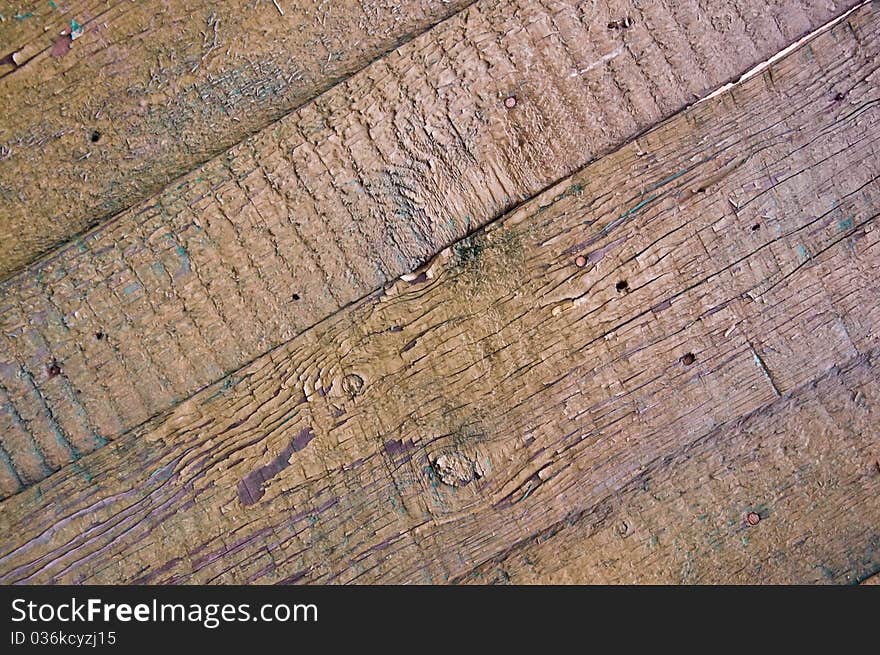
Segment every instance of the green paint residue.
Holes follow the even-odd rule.
[[[806,261],[809,257],[809,253],[804,245],[799,244],[796,248],[798,254],[802,261]]]
[[[484,250],[486,245],[482,234],[477,234],[465,237],[452,246],[456,263],[460,265],[468,265],[477,262],[480,258]]]
[[[59,8],[57,4],[52,0],[49,0],[48,4],[52,9],[59,10]]]
[[[236,384],[234,378],[227,378],[219,389],[213,394],[209,396],[208,401],[211,401],[222,395]],[[284,419],[284,424],[290,420],[296,416],[292,414]]]
[[[553,203],[558,202],[565,198],[572,196],[583,194],[584,189],[583,185],[579,183],[573,183],[562,192],[553,197]],[[539,208],[539,213],[553,204],[549,205],[546,205]]]
[[[173,473],[173,468],[168,465],[157,469],[151,473],[147,481],[148,483],[157,482],[163,482],[169,480]]]
[[[852,216],[847,218],[843,219],[838,222],[838,229],[842,232],[851,229],[854,225],[854,220]]]
[[[32,17],[34,13],[30,12],[26,12],[28,13],[21,14],[17,14],[13,17],[17,20],[22,21]]]
[[[428,465],[428,466],[423,467],[423,471],[428,479],[430,485],[435,491],[439,488],[439,483],[432,466]]]
[[[93,482],[94,478],[93,474],[87,469],[78,462],[76,460],[71,466],[75,472],[83,478],[89,484]]]
[[[653,195],[640,202],[622,215],[621,218],[627,217],[636,213],[651,202],[657,198]]]
[[[685,169],[661,180],[652,186],[647,190],[652,191],[680,177],[686,173],[689,169]]]
[[[75,19],[71,19],[70,24],[70,34],[71,40],[75,39],[82,35],[83,31],[83,26]]]

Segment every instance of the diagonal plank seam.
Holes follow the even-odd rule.
[[[167,446],[174,442],[179,442],[184,438],[187,432],[194,433],[217,419],[208,414],[202,414],[195,405],[179,408],[177,419],[171,422],[171,425],[166,427],[171,431],[160,431],[151,436],[152,442],[166,442]],[[234,414],[228,418],[236,418],[235,423],[230,425],[237,427],[248,421],[251,422],[249,429],[253,430],[255,440],[265,442],[272,436],[273,432],[277,432],[277,430],[272,428],[273,421],[270,412],[273,412],[273,408],[264,406],[260,408],[261,414],[259,415],[255,412],[251,412],[244,418],[237,418]],[[830,225],[837,230],[831,234],[829,240],[837,244],[842,242],[839,235],[841,233],[845,233],[854,239],[847,241],[847,245],[851,245],[869,234],[869,230],[862,228],[867,227],[874,227],[866,225],[873,219],[868,219],[857,224],[862,227],[857,227],[854,221],[849,221],[841,220],[839,225]],[[458,244],[458,248],[453,248],[451,253],[447,252],[445,257],[450,257],[453,253],[458,253],[460,265],[464,267],[459,269],[458,278],[462,280],[462,284],[468,284],[469,280],[468,275],[474,271],[467,267],[472,266],[475,260],[473,259],[474,253],[479,251],[482,246],[475,242],[471,241],[466,248],[462,248],[462,244]],[[523,211],[517,216],[508,216],[505,225],[514,225],[521,224],[525,222],[529,222],[530,226],[535,229],[541,228],[540,221],[540,209],[538,213],[534,213],[528,216],[524,216],[527,212]],[[875,142],[863,138],[857,140],[855,145],[852,149],[853,155],[852,159],[857,163],[861,161],[856,157],[861,156],[861,151],[867,148],[872,155],[876,148],[872,148]],[[832,366],[837,363],[846,356],[847,351],[837,352],[832,350],[831,357],[816,362],[815,365],[819,371],[823,370],[822,366],[826,365],[824,362],[830,363]],[[787,278],[792,278],[790,272],[786,273],[782,265],[783,262],[778,258],[779,256],[775,251],[770,259],[774,261],[778,269],[776,273],[781,274]],[[716,307],[707,305],[709,303],[704,303],[703,307],[704,311],[695,318],[699,318],[706,319],[717,314]],[[445,276],[427,276],[429,280],[433,280],[432,284],[437,285],[441,279],[445,284],[450,282],[455,277],[452,271],[449,271],[449,275]],[[275,363],[277,365],[281,362],[273,361],[277,359],[288,359],[288,353],[282,352],[273,352],[273,355],[279,356],[266,358],[271,361],[265,362],[264,368],[268,367]],[[803,256],[809,255],[811,259],[816,260],[817,266],[821,264],[821,256],[824,252],[828,252],[828,248],[824,248],[812,253],[805,252]],[[502,245],[504,245],[504,232],[498,230],[498,226],[493,224],[486,231],[498,236]],[[550,192],[546,193],[543,198],[539,198],[535,199],[534,204],[540,208],[541,204],[541,200],[549,198],[562,189],[554,189]],[[301,382],[295,376],[291,376],[291,378],[282,380],[282,388],[274,392],[276,397],[280,392],[291,380],[295,383]],[[853,131],[853,123],[847,119],[834,120],[835,124],[842,125]],[[112,541],[100,550],[104,551],[129,532],[128,527],[122,535],[115,536]],[[779,182],[777,181],[772,183],[777,188],[775,194],[777,195],[785,191],[785,182]],[[319,375],[319,380],[314,383],[318,395],[323,396],[321,392],[324,388],[324,382],[321,381]],[[798,220],[807,221],[807,226],[816,222],[812,220],[813,214],[812,212],[805,217],[801,216],[797,216]],[[302,479],[304,480],[303,485],[313,484],[319,481],[306,474]],[[498,297],[502,300],[510,296],[510,290],[505,291],[503,288],[498,290]],[[747,287],[736,294],[736,296],[747,295],[756,288],[754,286]],[[350,352],[353,347],[358,344],[347,344],[344,340],[340,345],[346,352]],[[406,293],[405,280],[396,285],[397,287],[396,291],[400,293]],[[797,294],[788,293],[781,296],[784,301],[789,299],[793,301],[797,299]],[[160,509],[166,507],[178,497],[180,492],[177,493],[169,500],[163,502]],[[860,350],[854,343],[851,336],[849,337],[850,343],[850,353],[853,349],[857,354]],[[390,302],[393,307],[395,301],[394,294],[395,289],[389,289],[390,299],[385,302]],[[137,446],[139,435],[129,435],[126,441],[131,441]],[[242,448],[246,448],[248,444],[228,444],[231,446],[236,446],[235,451],[240,453]],[[183,482],[183,488],[185,489],[195,481],[196,477],[190,477],[188,481]],[[787,262],[800,270],[804,269],[798,260]],[[817,152],[816,157],[822,156],[823,150],[819,145],[815,145],[813,149]],[[460,516],[462,512],[456,511],[450,511],[445,518]],[[710,221],[709,225],[701,229],[713,228],[715,224],[713,220],[717,222],[718,219],[707,218],[706,220]],[[533,475],[528,467],[520,477],[527,478]],[[511,486],[506,484],[501,484],[497,493],[503,495],[505,488]],[[845,131],[839,138],[845,138],[850,139],[855,135]],[[296,492],[299,489],[295,486],[282,490],[286,493]],[[867,336],[863,335],[861,340],[870,342],[873,337],[869,332]],[[566,204],[557,210],[556,220],[559,220],[559,211],[563,212],[564,217]],[[189,415],[194,416],[197,420],[195,424],[188,425],[187,422],[191,420]],[[425,293],[425,288],[418,288],[412,293],[421,294]],[[254,388],[248,391],[249,397],[256,399]],[[813,180],[818,188],[822,189],[822,180]],[[703,242],[703,248],[707,254],[710,254],[707,242]],[[216,447],[211,456],[226,457],[223,453],[216,453]],[[522,487],[522,484],[512,478],[510,480],[513,485]],[[442,522],[445,517],[434,517],[434,523]],[[97,460],[105,459],[99,454],[97,454],[90,459]],[[412,365],[405,362],[402,371],[406,371]],[[809,212],[810,208],[809,204],[804,203],[804,211]],[[807,87],[811,93],[818,93],[809,84]],[[648,222],[655,220],[649,215],[643,219]],[[252,458],[258,461],[263,456],[257,452],[257,456]],[[458,288],[462,291],[468,291],[469,287],[463,286]],[[855,184],[859,184],[859,179],[857,177],[850,182]],[[320,335],[308,335],[313,339],[320,339]],[[9,508],[12,504],[8,501],[4,504],[4,508]],[[841,211],[848,211],[849,208],[842,204]],[[230,430],[229,425],[223,429],[222,434]],[[364,309],[372,312],[377,308],[369,307]],[[68,571],[75,563],[67,566],[63,571]],[[690,184],[690,182],[682,178],[685,185],[683,188]],[[787,382],[782,383],[791,388],[792,382]],[[767,290],[762,293],[758,293],[758,297],[763,295],[767,295]],[[518,406],[522,406],[524,400],[520,399]],[[845,252],[843,248],[836,248],[841,253]],[[627,354],[626,352],[617,358],[621,359]],[[795,195],[792,200],[797,201],[799,197]],[[322,457],[330,454],[326,452],[322,452]],[[853,320],[859,318],[851,315],[850,319]],[[529,489],[523,496],[528,498]],[[739,206],[734,202],[730,202],[734,207]],[[565,194],[560,192],[559,196],[564,198]],[[862,131],[866,130],[865,125],[861,126]],[[849,183],[851,180],[844,179],[843,182]],[[821,116],[821,112],[815,115],[816,118]],[[690,324],[695,324],[695,320],[691,319]],[[756,325],[755,328],[760,329],[762,325]],[[687,328],[687,323],[684,328],[679,328],[679,331]],[[196,476],[201,475],[201,472],[195,472]],[[751,252],[757,252],[753,246]],[[218,420],[223,421],[222,414]],[[567,273],[566,276],[571,278],[571,274]],[[843,281],[847,282],[851,281],[844,278]],[[658,138],[662,137],[662,133],[659,133]],[[804,74],[810,74],[809,69]],[[852,162],[847,159],[847,163],[852,164]],[[860,188],[866,188],[863,183]],[[119,447],[114,447],[114,451],[119,449]],[[543,239],[540,243],[547,243]],[[795,382],[801,378],[796,378],[793,382]],[[374,439],[371,435],[367,439]],[[442,356],[442,353],[437,353],[438,356]],[[540,473],[539,469],[534,475]],[[196,418],[201,414],[201,419]],[[754,88],[757,85],[749,85]],[[828,167],[834,171],[834,167]],[[475,292],[472,288],[469,292]],[[801,229],[807,227],[802,225]],[[338,316],[334,319],[340,320]],[[153,513],[151,510],[150,514],[152,517]],[[844,125],[844,121],[849,123]],[[552,281],[552,277],[547,281]],[[398,531],[397,535],[402,534]],[[577,209],[576,206],[571,209]],[[757,289],[760,291],[760,285]],[[292,351],[290,355],[295,354]],[[818,355],[818,352],[812,354]],[[769,397],[773,394],[767,394]],[[875,160],[867,160],[872,162]],[[851,175],[855,175],[854,171]],[[874,241],[871,245],[875,245]],[[684,263],[680,261],[680,265]],[[601,298],[597,299],[601,302]],[[526,336],[524,332],[522,336]],[[276,494],[275,498],[279,498]],[[874,239],[877,239],[875,234]],[[483,243],[486,243],[484,238]],[[637,291],[632,292],[637,294]],[[302,339],[305,340],[305,335]],[[394,371],[389,372],[394,374]],[[386,445],[386,450],[389,448]],[[550,217],[548,221],[552,220]],[[124,519],[117,519],[120,521]],[[454,327],[452,323],[450,325]],[[508,347],[507,345],[502,347]],[[386,428],[386,434],[388,433]],[[34,494],[28,494],[32,496]],[[638,288],[633,285],[636,289]],[[755,188],[760,188],[756,186]],[[600,198],[602,197],[600,193]]]
[[[504,550],[486,557],[486,559],[474,563],[473,568],[449,580],[449,584],[460,584],[472,577],[477,570],[491,563],[500,563],[511,555],[524,549],[528,544],[550,538],[567,526],[575,526],[592,517],[615,498],[640,485],[647,478],[670,462],[712,441],[732,427],[750,422],[757,417],[770,415],[780,407],[797,399],[806,391],[822,381],[842,374],[863,364],[876,365],[880,350],[874,350],[865,353],[861,353],[820,373],[814,378],[804,382],[742,416],[718,425],[694,440],[680,446],[674,450],[658,456],[643,466],[642,470],[590,506],[574,510],[551,525],[521,538]],[[598,525],[605,520],[600,517]]]
[[[76,408],[77,420],[82,426],[70,426],[91,436],[74,439],[78,451],[87,452],[131,428],[173,409],[175,405],[220,377],[257,358],[262,354],[284,343],[289,335],[297,329],[310,329],[319,323],[322,318],[319,312],[303,320],[298,317],[294,319],[293,326],[281,327],[289,317],[279,313],[278,328],[271,324],[255,332],[265,332],[268,336],[245,348],[241,348],[242,337],[232,339],[243,352],[228,354],[225,362],[223,349],[209,347],[212,342],[217,344],[217,335],[208,330],[209,323],[203,323],[196,311],[199,299],[190,297],[193,304],[181,294],[177,285],[172,284],[170,291],[186,311],[187,319],[194,328],[193,333],[205,347],[194,348],[195,344],[189,344],[193,354],[188,357],[183,333],[169,328],[155,335],[149,335],[149,342],[166,338],[180,356],[175,358],[172,350],[167,355],[158,350],[155,354],[163,357],[154,357],[154,349],[146,346],[138,347],[127,346],[125,352],[121,351],[117,341],[106,340],[126,377],[143,376],[145,388],[154,381],[161,393],[142,392],[138,384],[131,393],[110,392],[113,372],[108,366],[109,373],[105,374],[100,371],[88,371],[91,377],[84,379],[75,367],[75,360],[88,360],[89,354],[95,352],[91,349],[86,350],[80,338],[69,332],[71,327],[64,318],[73,308],[61,298],[56,303],[55,292],[58,284],[68,284],[63,281],[50,286],[49,282],[40,280],[38,284],[41,291],[50,300],[48,310],[50,316],[57,316],[64,327],[63,341],[74,344],[76,357],[69,357],[59,378],[65,386],[60,403],[69,404]],[[274,295],[268,277],[257,260],[245,247],[245,241],[237,222],[229,216],[221,202],[217,208],[230,226],[245,255],[247,262],[246,266],[256,273],[254,277],[265,291],[263,295],[268,298]],[[219,316],[221,324],[229,323],[225,317],[230,315],[227,310],[220,311],[217,297],[208,289],[220,285],[219,276],[203,273],[195,257],[189,257],[185,263],[187,269],[195,273],[195,278],[207,292],[203,294]],[[363,293],[371,284],[360,283],[355,286],[356,293],[345,293],[341,298],[334,297],[333,307],[327,307],[323,317],[332,315],[342,307],[347,307],[365,297]],[[124,326],[136,326],[138,318],[126,311],[124,295],[116,293],[112,303],[120,305]],[[30,332],[37,343],[37,352],[53,351],[53,338],[44,336],[35,329]],[[162,295],[155,299],[156,294],[146,294],[146,305],[152,314],[160,315],[160,308],[167,312]],[[139,289],[145,289],[148,282],[133,263],[127,262],[125,267]],[[178,377],[186,382],[178,382],[169,377],[169,357],[175,362],[183,362],[183,373],[177,372]],[[232,277],[238,296],[245,298],[252,294],[251,290],[243,287],[234,267]],[[250,141],[251,159],[256,160],[263,175],[271,185],[272,181],[266,173],[266,168],[256,155],[256,142]],[[20,370],[30,374],[36,380],[34,368],[35,356],[31,355],[26,362],[21,362]],[[294,271],[290,259],[281,256],[280,260],[292,280]],[[435,245],[442,245],[444,239],[439,242],[429,245],[416,259],[433,254]],[[83,303],[91,315],[98,316],[98,309],[93,309],[88,297],[83,296]],[[62,463],[65,459],[64,451],[52,446],[55,460]],[[386,213],[382,218],[385,232],[395,233]],[[563,176],[566,171],[548,171],[546,176],[553,180]],[[334,289],[336,285],[327,272],[322,272],[326,285]],[[464,234],[473,233],[481,222],[477,221],[475,226],[468,223],[464,227]],[[274,251],[279,252],[278,236],[270,229]],[[394,267],[403,270],[416,261],[404,260]],[[163,280],[174,279],[171,272],[166,266],[162,272]],[[69,423],[75,419],[66,419],[70,412],[69,408],[65,408],[65,414],[55,413]],[[105,410],[96,411],[91,408],[104,403],[109,413],[105,415]],[[375,282],[379,282],[393,270],[385,269]],[[243,198],[255,207],[250,193],[246,193]],[[257,315],[253,313],[254,324],[259,327],[262,323]],[[231,175],[232,179],[238,188],[242,187],[237,176]],[[138,366],[138,357],[146,359],[147,366]],[[251,311],[252,304],[243,301],[242,307]],[[175,249],[186,252],[179,239]],[[521,206],[522,200],[518,202],[513,197],[511,206]],[[77,397],[84,385],[89,392]],[[10,461],[14,461],[16,452],[10,451]],[[343,248],[341,240],[336,239],[339,251]],[[355,267],[348,267],[348,271],[357,274]],[[322,271],[320,260],[316,260],[317,268]],[[644,128],[638,132],[639,138],[645,134]],[[297,170],[292,169],[297,178],[302,179]],[[163,204],[160,199],[152,205],[159,206]],[[135,330],[131,337],[141,338]],[[95,385],[98,389],[88,390],[89,385]],[[400,140],[400,131],[396,130],[396,138]],[[198,371],[198,366],[204,368],[206,372]],[[360,229],[360,221],[355,221],[357,228]],[[316,104],[325,102],[323,96]],[[15,471],[16,478],[21,480],[19,473]],[[542,187],[546,187],[546,180],[542,180]],[[19,282],[27,284],[22,276]],[[35,429],[28,429],[32,436]],[[189,362],[198,358],[201,362]],[[274,333],[281,328],[281,334]],[[282,309],[276,305],[272,309]],[[18,321],[26,320],[19,316]],[[349,147],[349,159],[352,154]],[[399,247],[396,252],[402,253]],[[22,402],[27,403],[27,397]],[[228,331],[229,327],[223,326]]]
[[[351,52],[342,49],[340,61],[351,55],[357,62],[357,68],[344,63],[326,70],[310,60],[304,68],[279,66],[273,57],[280,56],[271,46],[271,38],[256,52],[257,62],[237,50],[229,67],[221,65],[187,85],[185,78],[192,77],[199,65],[189,71],[169,74],[161,67],[163,55],[173,62],[179,54],[183,59],[193,51],[182,42],[162,49],[151,44],[145,33],[155,31],[153,9],[161,18],[162,9],[145,3],[104,3],[107,8],[84,6],[58,8],[49,12],[44,31],[32,32],[29,39],[9,46],[10,53],[0,52],[0,71],[5,64],[13,67],[0,75],[3,83],[16,84],[14,78],[31,69],[31,63],[39,59],[53,61],[58,40],[47,46],[39,46],[61,26],[62,39],[70,39],[71,19],[81,33],[89,38],[77,42],[89,41],[86,61],[121,44],[108,38],[112,32],[122,41],[121,50],[134,60],[128,68],[111,58],[105,62],[116,79],[130,74],[131,84],[125,90],[130,97],[141,85],[142,106],[162,112],[163,119],[146,126],[151,114],[133,118],[138,111],[136,107],[123,101],[112,104],[117,97],[99,86],[108,82],[100,76],[91,92],[103,102],[92,99],[86,91],[78,95],[78,87],[95,83],[94,79],[75,79],[76,84],[42,95],[39,77],[29,87],[25,80],[6,95],[13,100],[27,97],[26,104],[38,107],[64,91],[82,115],[95,114],[84,119],[57,119],[45,112],[39,125],[31,126],[10,121],[10,126],[0,126],[5,142],[0,147],[0,162],[23,153],[19,161],[26,169],[23,185],[12,176],[0,188],[9,200],[16,195],[17,205],[26,205],[42,218],[26,220],[16,206],[14,219],[0,221],[0,236],[4,237],[0,250],[0,282],[10,279],[23,269],[46,260],[56,250],[83,237],[133,206],[151,199],[168,187],[179,183],[191,172],[310,102],[404,45],[464,11],[477,0],[443,1],[441,5],[424,2],[403,6],[403,25],[398,27],[401,11],[391,13],[385,22],[373,16],[368,4],[361,4],[356,11],[348,5],[336,9],[351,21],[357,18],[367,26],[372,18],[379,33],[363,44],[352,35]],[[111,122],[105,127],[115,135],[109,158],[130,175],[127,179],[115,173],[104,158],[81,175],[77,165],[64,156],[66,150],[79,148],[75,135],[83,129],[81,123],[96,122],[106,111],[108,105],[124,111],[119,129]],[[192,147],[185,149],[156,144],[170,131],[179,140],[189,139],[195,125],[181,125],[182,117],[167,107],[155,107],[153,96],[162,96],[162,84],[181,93],[174,101],[185,106],[191,99],[186,94],[200,94],[194,106],[186,108],[196,114],[191,119],[209,121],[220,126],[219,139],[205,140],[204,128]],[[263,98],[265,107],[252,108],[250,114],[259,115],[260,120],[234,113],[241,108],[226,105],[232,101],[221,93],[228,92],[237,100],[259,86],[289,94],[289,98]],[[36,142],[49,144],[48,157],[56,165],[53,178],[40,178],[42,160],[33,150]],[[235,25],[245,32],[239,36],[254,36],[258,22],[249,23],[245,12],[239,12]],[[108,29],[108,23],[126,28],[136,26],[148,18],[149,29],[133,34],[117,34]],[[193,18],[182,25],[190,31],[197,22],[196,16],[212,8],[209,3],[189,8]],[[257,80],[241,78],[242,59],[262,74]],[[309,7],[304,5],[291,20],[301,20],[299,33],[308,25]],[[151,158],[159,158],[172,174],[170,178],[148,166]],[[307,33],[282,42],[302,49],[309,37]],[[57,67],[39,75],[54,75],[65,80],[70,70]],[[100,131],[93,131],[92,145],[108,145]],[[236,12],[235,2],[213,7],[215,11]],[[153,73],[150,58],[143,55],[143,51],[152,52],[160,74]],[[78,161],[84,165],[93,153],[103,157],[105,153],[88,150]],[[17,237],[17,249],[6,246],[6,237]],[[225,113],[217,117],[211,101],[223,107]],[[151,77],[145,84],[141,76],[148,64]],[[302,82],[304,73],[309,77],[300,90],[291,81]],[[331,29],[339,30],[345,18],[335,21]],[[79,198],[70,194],[70,186],[78,186]],[[213,10],[207,23],[217,29]],[[140,157],[148,160],[141,166],[130,163]],[[53,181],[63,177],[68,187],[61,187]],[[92,67],[91,74],[98,77],[103,69]],[[132,180],[135,172],[150,182]],[[311,39],[323,42],[324,35],[319,32]],[[49,214],[59,220],[52,222],[42,214]],[[244,119],[248,129],[236,128]],[[55,129],[50,133],[45,133],[50,123]],[[283,84],[275,81],[279,76],[285,79]],[[33,192],[36,186],[45,193]],[[86,204],[88,211],[78,211]],[[79,14],[82,24],[74,19]],[[140,49],[130,50],[137,43]]]

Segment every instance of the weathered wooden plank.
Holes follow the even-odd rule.
[[[281,4],[283,16],[269,0],[138,2],[119,1],[57,2],[33,0],[0,9],[0,154],[0,280],[50,249],[160,190],[167,183],[242,140],[399,45],[467,6],[472,0],[333,0],[300,0]]]
[[[878,295],[880,138],[876,79],[880,16],[872,3],[756,77],[673,118],[441,254],[424,269],[346,309],[176,407],[168,416],[132,432],[0,504],[0,578],[5,582],[129,582],[451,581],[573,514],[591,508],[643,473],[653,463],[761,410],[839,365],[875,355],[880,347]],[[860,499],[877,485],[856,481],[851,492]],[[828,98],[829,89],[845,89],[847,103]]]
[[[596,505],[525,541],[464,577],[463,581],[480,583],[541,584],[602,583],[719,584],[858,582],[880,570],[880,465],[878,459],[880,412],[880,362],[875,359],[858,359],[843,370],[837,368],[794,396],[764,407],[743,422],[717,429],[696,443],[651,463],[637,478]]]
[[[210,162],[172,188],[0,287],[0,383],[9,397],[8,410],[22,416],[50,415],[52,427],[23,422],[37,443],[48,441],[44,467],[50,470],[89,451],[155,415],[434,255],[443,247],[770,54],[792,36],[819,24],[832,12],[827,3],[780,2],[758,12],[753,1],[633,5],[485,1],[417,39],[220,158]],[[41,479],[38,468],[17,464],[35,456],[4,443],[24,486]],[[842,111],[852,100],[833,100],[847,89],[828,88],[822,101]],[[631,27],[610,30],[609,21],[631,15]],[[8,494],[20,487],[10,481],[1,491]]]

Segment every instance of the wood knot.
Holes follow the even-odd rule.
[[[456,453],[445,453],[436,458],[433,463],[433,467],[440,480],[445,484],[455,487],[463,486],[485,475],[485,471],[479,461],[473,460],[463,455]]]
[[[353,373],[345,376],[342,381],[342,390],[348,395],[352,397],[359,395],[363,392],[364,384],[363,378],[357,374]]]

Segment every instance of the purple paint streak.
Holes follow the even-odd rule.
[[[399,455],[404,455],[409,453],[418,447],[410,440],[404,441],[404,440],[391,439],[384,443],[384,448],[387,454],[393,458]]]
[[[283,451],[269,463],[251,472],[240,481],[238,489],[240,502],[244,505],[251,505],[259,501],[263,496],[265,492],[262,486],[264,482],[270,480],[289,466],[289,459],[296,452],[302,450],[316,437],[310,425],[300,431]]]

